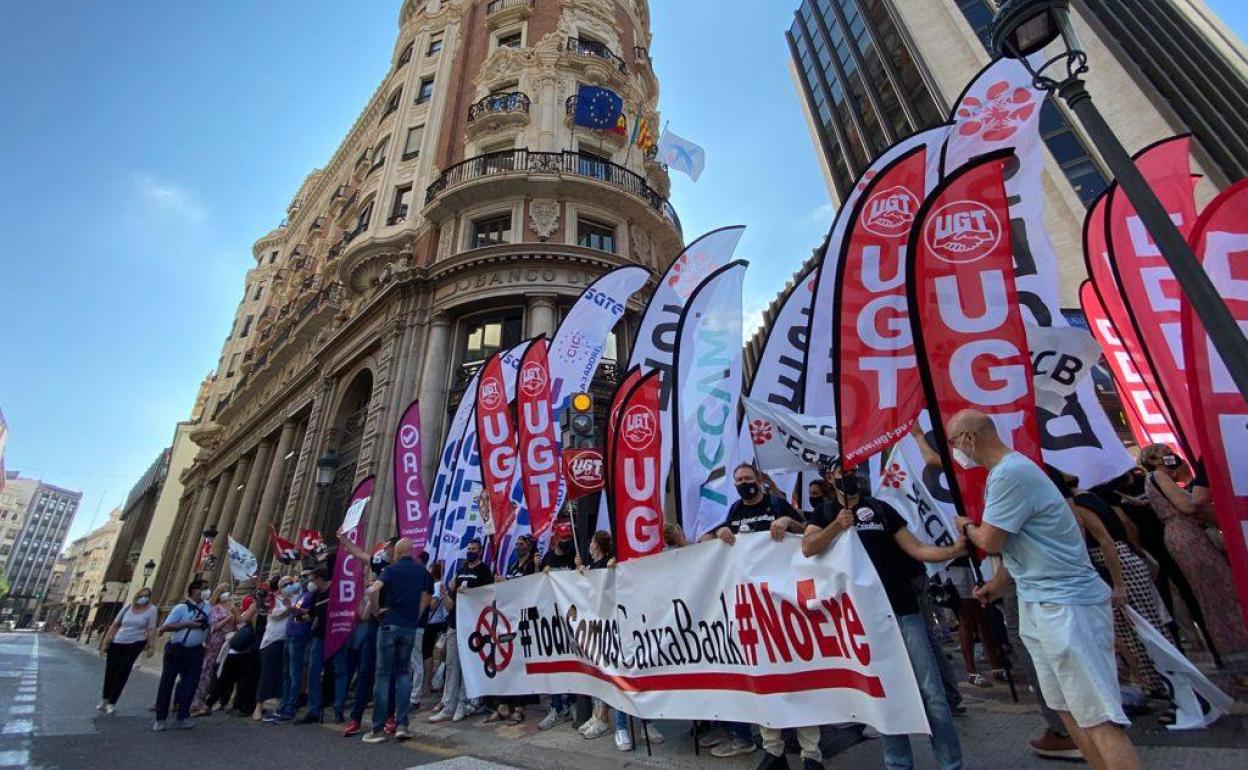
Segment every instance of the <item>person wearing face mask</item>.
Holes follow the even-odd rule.
[[[494,573],[483,560],[483,547],[480,539],[474,538],[468,545],[465,563],[460,566],[457,574],[443,590],[443,601],[448,613],[448,639],[445,649],[445,674],[443,692],[440,709],[429,718],[429,722],[436,723],[448,720],[459,722],[471,714],[473,709],[464,690],[459,658],[460,652],[456,643],[457,614],[455,610],[455,602],[458,592],[494,583]]]
[[[751,464],[743,463],[734,470],[734,481],[740,499],[730,506],[726,520],[702,536],[701,541],[715,537],[730,545],[734,544],[736,535],[756,532],[769,531],[773,539],[782,540],[786,532],[801,534],[803,527],[803,517],[783,498],[768,493],[757,470]]]
[[[204,647],[205,656],[203,666],[192,709],[192,717],[209,716],[213,708],[207,704],[207,699],[212,690],[218,665],[218,658],[226,642],[226,636],[236,628],[237,620],[228,583],[220,583],[209,595],[210,628]]]
[[[115,705],[128,680],[131,671],[139,655],[145,651],[149,659],[154,653],[158,612],[151,602],[152,589],[144,587],[140,590],[131,604],[123,608],[101,639],[100,653],[106,656],[105,672],[101,700],[97,708],[110,715],[115,712]]]
[[[266,626],[260,642],[260,672],[256,693],[256,704],[252,719],[259,720],[265,717],[264,711],[266,702],[272,699],[283,699],[286,691],[285,659],[286,638],[292,605],[300,590],[298,582],[292,576],[283,576],[277,582]]]
[[[322,712],[324,662],[324,648],[328,623],[328,611],[332,582],[332,570],[328,564],[320,564],[312,572],[308,589],[313,593],[312,605],[308,612],[310,623],[310,636],[307,643],[305,664],[307,673],[307,701],[305,714],[297,724],[312,724],[321,722]]]
[[[160,628],[160,633],[169,633],[170,637],[165,646],[161,676],[158,687],[153,730],[159,732],[167,730],[167,721],[176,686],[177,718],[171,727],[175,729],[190,729],[196,725],[190,714],[190,708],[204,661],[204,641],[210,625],[209,602],[213,592],[203,580],[196,579],[188,585],[186,600],[173,608]]]
[[[924,574],[923,562],[941,563],[966,553],[966,539],[945,547],[922,543],[907,529],[905,521],[891,506],[870,496],[858,473],[833,463],[827,475],[835,493],[814,512],[802,540],[802,552],[810,558],[822,553],[845,531],[854,528],[877,572],[894,614],[918,685],[931,731],[931,745],[941,770],[960,770],[963,766],[960,744],[916,590],[916,579]],[[899,770],[914,768],[914,760],[909,736],[883,736],[885,766]],[[822,766],[803,744],[803,760],[807,768]],[[775,764],[759,766],[769,768],[786,767],[781,758]],[[778,752],[767,748],[764,732],[765,749],[774,755]]]
[[[306,563],[292,599],[289,603],[290,610],[286,630],[286,641],[284,654],[286,683],[282,702],[278,709],[263,721],[275,724],[282,724],[293,720],[302,691],[308,656],[308,648],[311,643],[313,622],[312,613],[315,606],[316,596],[311,576],[315,566]]]
[[[1142,765],[1124,728],[1130,724],[1122,708],[1116,663],[1110,589],[1094,570],[1072,508],[1041,467],[1003,443],[991,418],[975,409],[955,413],[946,426],[947,442],[962,465],[988,468],[981,525],[960,516],[956,525],[973,544],[989,554],[1000,554],[1018,593],[1021,636],[1035,666],[1039,688],[1048,706],[1056,712],[1086,761],[1095,770],[1139,770]],[[1001,594],[1000,581],[975,589],[975,597],[984,602],[995,601]]]

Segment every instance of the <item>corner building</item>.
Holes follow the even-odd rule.
[[[202,449],[185,473],[177,520],[163,548],[154,584],[165,606],[179,598],[196,570],[196,556],[205,533],[216,533],[209,579],[222,573],[227,532],[267,561],[270,523],[289,539],[302,528],[317,528],[332,540],[354,485],[372,473],[379,479],[368,525],[368,543],[394,530],[391,437],[404,407],[420,398],[426,478],[430,480],[446,425],[471,376],[492,352],[554,329],[581,291],[600,274],[627,263],[662,271],[684,244],[679,221],[669,202],[667,169],[629,143],[638,115],[657,127],[658,84],[648,55],[650,18],[647,0],[405,0],[390,69],[328,165],[310,173],[287,209],[285,222],[256,243],[243,299],[206,397],[203,417],[190,437]],[[622,98],[628,126],[621,134],[573,126],[576,93],[581,84],[609,88]],[[640,298],[631,305],[596,376],[595,390],[605,395],[619,374],[641,306]]]

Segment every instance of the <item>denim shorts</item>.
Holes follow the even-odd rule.
[[[1034,662],[1039,686],[1048,706],[1057,712],[1069,712],[1081,728],[1088,728],[1109,722],[1124,726],[1130,724],[1122,708],[1115,653],[1112,612],[1109,602],[1091,605],[1078,605],[1020,601],[1020,634]]]

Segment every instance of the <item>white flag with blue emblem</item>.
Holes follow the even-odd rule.
[[[665,129],[657,145],[659,159],[667,165],[669,169],[683,172],[696,182],[704,170],[706,158],[705,150],[698,145],[677,135],[669,130]]]
[[[255,577],[258,569],[257,559],[251,551],[228,535],[228,559],[232,577],[234,581],[242,581]]]

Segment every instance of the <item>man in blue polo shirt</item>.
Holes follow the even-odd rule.
[[[154,732],[167,730],[167,720],[176,682],[177,718],[171,726],[175,729],[189,729],[195,726],[188,712],[201,674],[204,656],[204,641],[210,618],[208,600],[212,592],[206,581],[196,579],[188,587],[186,600],[173,608],[160,629],[160,633],[170,633],[171,637],[165,646],[161,678],[158,687]]]
[[[383,570],[380,577],[368,590],[369,600],[377,610],[379,621],[377,641],[377,670],[374,693],[373,729],[361,739],[369,744],[385,741],[384,725],[390,706],[392,681],[396,723],[395,739],[404,740],[411,737],[408,727],[412,681],[411,658],[417,634],[431,601],[433,582],[428,570],[412,557],[412,541],[402,537],[394,545],[394,562]]]

